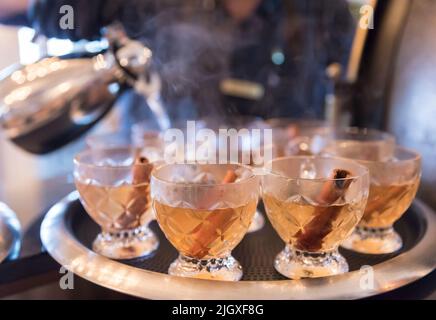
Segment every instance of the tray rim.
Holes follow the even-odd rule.
[[[7,241],[4,242],[6,243],[0,242],[0,263],[9,258],[13,259],[17,257],[19,253],[21,245],[21,227],[18,219],[14,211],[10,208],[4,203],[0,201],[0,236]]]
[[[65,210],[69,203],[79,199],[78,191],[73,191],[49,210],[42,223],[40,233],[42,242],[48,253],[61,265],[75,274],[87,280],[107,288],[126,294],[147,299],[210,300],[248,300],[333,299],[354,299],[363,298],[391,291],[415,281],[432,272],[436,267],[436,246],[433,245],[436,239],[436,213],[417,198],[412,205],[427,225],[425,234],[413,248],[391,259],[374,266],[375,288],[359,288],[362,274],[359,270],[333,277],[313,279],[291,280],[226,282],[176,277],[127,265],[117,261],[99,255],[90,250],[73,237],[64,220]]]

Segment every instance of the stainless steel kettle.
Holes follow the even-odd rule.
[[[135,87],[137,82],[141,80],[142,93],[155,97],[159,95],[152,91],[160,90],[153,84],[148,85],[154,90],[144,89],[144,82],[147,86],[146,80],[157,77],[145,77],[150,68],[152,55],[151,51],[139,42],[129,39],[118,31],[110,33],[110,49],[91,58],[66,59],[55,57],[45,58],[31,65],[8,68],[0,77],[0,125],[8,138],[22,148],[32,153],[39,154],[48,153],[76,139],[100,120],[111,108],[122,90],[130,86]]]

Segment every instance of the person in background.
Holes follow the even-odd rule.
[[[36,31],[49,37],[67,38],[72,40],[89,39],[99,39],[102,35],[102,28],[116,22],[120,22],[130,37],[141,41],[151,48],[156,66],[163,80],[162,96],[172,118],[188,118],[228,114],[254,115],[267,118],[280,116],[322,118],[324,114],[324,105],[329,86],[325,73],[327,66],[334,62],[346,65],[355,27],[346,0],[181,0],[34,0],[31,5],[29,19]],[[62,30],[59,25],[59,8],[63,5],[70,5],[74,8],[75,28],[71,30]],[[134,96],[128,112],[135,119],[146,117],[142,108],[143,100]],[[20,1],[10,1],[9,6]]]

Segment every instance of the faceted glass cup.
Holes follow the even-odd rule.
[[[172,263],[169,269],[169,274],[186,277],[232,281],[238,281],[242,276],[242,269],[239,263],[231,256],[231,252],[242,239],[247,231],[255,213],[259,195],[259,177],[255,176],[250,168],[239,164],[166,164],[153,171],[151,181],[151,194],[158,223],[167,238],[180,254],[177,260]]]
[[[262,195],[268,217],[275,229],[286,245],[285,249],[276,257],[274,264],[277,271],[287,277],[293,279],[309,277],[313,278],[340,274],[348,271],[348,265],[345,259],[338,251],[338,247],[351,233],[362,217],[368,196],[369,184],[369,177],[368,170],[354,161],[345,159],[302,156],[292,156],[273,160],[268,173],[262,177]]]
[[[126,132],[109,132],[111,133],[106,133],[94,134],[87,136],[85,140],[87,147],[94,149],[120,148],[131,145],[130,133]]]
[[[97,224],[102,228],[102,232],[98,235],[93,244],[94,251],[110,258],[117,259],[128,259],[150,255],[158,246],[158,240],[154,234],[147,226],[152,218],[150,194],[149,189],[150,177],[154,164],[138,156],[139,150],[134,148],[126,147],[124,148],[90,149],[78,154],[74,160],[74,175],[76,187],[80,195],[80,199],[86,211]]]
[[[253,135],[240,135],[238,138],[237,150],[231,149],[235,146],[231,143],[231,139],[227,137],[223,137],[218,134],[220,129],[234,129],[240,133],[242,129],[250,131],[254,129],[263,130],[272,128],[261,118],[253,116],[239,116],[235,115],[220,119],[218,119],[209,117],[202,120],[208,128],[216,132],[219,138],[216,144],[218,154],[227,154],[228,158],[228,162],[236,162],[246,164],[258,169],[264,165],[261,157],[265,155],[266,152],[271,152],[273,159],[275,156],[275,151],[274,144],[270,144],[265,141],[262,132],[260,135],[259,139],[252,139]],[[265,219],[262,213],[257,209],[255,215],[248,231],[250,233],[256,232],[262,229],[265,223]],[[237,159],[231,159],[230,154],[237,155]],[[218,164],[219,159],[216,159]]]
[[[332,129],[327,122],[321,120],[311,119],[274,118],[266,121],[267,124],[271,126],[273,132],[275,155],[279,157],[294,155],[316,155],[322,150],[327,140],[328,135]]]
[[[267,120],[267,122],[273,129],[274,146],[275,150],[274,154],[278,157],[285,156],[305,156],[322,154],[328,146],[346,143],[348,145],[352,144],[358,149],[365,148],[367,154],[379,158],[389,159],[392,155],[395,147],[395,140],[394,136],[388,133],[373,129],[350,127],[334,127],[329,125],[325,121],[317,120],[301,120],[281,118]]]
[[[339,156],[357,159],[363,165],[369,169],[371,179],[369,197],[363,218],[353,233],[341,246],[348,249],[367,254],[386,254],[396,252],[402,248],[402,240],[400,236],[393,228],[394,223],[406,212],[416,195],[420,180],[421,172],[421,157],[417,152],[400,147],[396,147],[392,159],[376,161],[372,155],[368,157],[368,153],[363,149],[357,150],[354,145],[341,144],[336,146],[331,146],[327,152]]]
[[[91,149],[106,149],[121,148],[129,146],[133,146],[136,148],[141,149],[141,154],[151,161],[163,160],[164,145],[163,140],[159,132],[155,131],[143,131],[140,136],[136,136],[129,132],[117,132],[91,135],[86,138],[86,145]]]
[[[331,149],[341,149],[342,155],[348,158],[379,161],[384,161],[392,159],[395,151],[396,143],[395,138],[392,134],[374,129],[351,127],[346,128],[331,128],[325,138],[327,141],[323,144],[325,145],[320,154],[332,154]]]

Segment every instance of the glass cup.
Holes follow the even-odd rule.
[[[364,148],[356,148],[354,144],[344,144],[330,146],[326,152],[339,156],[356,159],[369,169],[371,179],[368,203],[361,221],[353,233],[341,246],[348,249],[367,254],[386,254],[396,252],[402,248],[402,240],[399,234],[394,230],[393,225],[405,212],[411,204],[415,196],[419,185],[421,173],[421,158],[419,154],[413,151],[400,147],[395,148],[393,156],[387,160],[374,160],[374,156],[369,154]]]
[[[273,135],[275,152],[274,153],[276,157],[287,156],[293,156],[297,155],[302,156],[317,155],[322,154],[327,147],[332,144],[349,143],[353,142],[357,148],[364,147],[368,154],[378,158],[382,157],[387,159],[392,156],[395,145],[395,137],[391,134],[373,129],[360,128],[354,127],[337,127],[329,126],[327,122],[319,120],[301,120],[281,118],[267,120],[267,124],[273,129]]]
[[[259,195],[259,177],[255,176],[250,168],[239,164],[166,164],[153,171],[151,181],[151,194],[158,223],[167,238],[180,254],[178,258],[169,267],[169,274],[186,277],[232,281],[238,281],[242,276],[242,269],[239,263],[231,256],[231,252],[246,234],[255,212]]]
[[[108,133],[93,134],[86,137],[85,142],[87,146],[92,149],[101,149],[114,148],[123,147],[131,145],[130,134],[129,132],[112,132]]]
[[[329,126],[327,122],[321,120],[311,119],[274,118],[266,120],[266,123],[272,128],[274,141],[275,155],[279,157],[294,155],[317,155],[322,149],[324,147],[332,127]]]
[[[348,265],[345,259],[338,251],[339,244],[349,236],[362,217],[368,196],[369,184],[368,169],[354,161],[346,159],[302,156],[292,156],[273,160],[267,174],[262,177],[262,194],[267,214],[273,226],[286,245],[284,250],[278,254],[274,262],[274,266],[278,272],[291,279],[312,278],[340,274],[348,271]]]
[[[218,134],[220,129],[236,129],[239,133],[241,129],[251,130],[256,129],[263,130],[272,128],[261,118],[252,116],[239,116],[229,116],[221,119],[211,118],[204,118],[203,120],[207,127],[215,131],[218,136],[218,140],[216,143],[218,154],[223,154],[224,151],[227,154],[229,163],[233,161],[230,156],[233,152],[237,157],[234,162],[237,162],[249,165],[255,168],[259,168],[263,166],[262,157],[269,150],[274,158],[274,149],[273,144],[266,143],[262,134],[260,134],[259,141],[256,139],[252,139],[252,135],[239,135],[237,145],[232,144],[230,138],[222,136]],[[265,223],[265,219],[262,213],[257,209],[249,229],[248,233],[256,232],[262,229]],[[232,150],[235,146],[238,150]]]
[[[136,148],[141,149],[141,154],[148,158],[151,161],[163,160],[164,143],[158,131],[146,131],[142,132],[141,136],[133,134],[134,130],[132,133],[128,132],[116,132],[92,135],[88,136],[86,139],[86,144],[88,148],[95,149],[121,148],[133,145]]]
[[[347,157],[355,159],[360,159],[380,161],[384,161],[392,159],[395,151],[396,143],[395,138],[392,134],[374,129],[351,127],[344,128],[331,128],[325,138],[326,141],[320,154],[330,154],[331,148],[341,148],[343,152],[347,152]]]
[[[89,149],[78,154],[74,160],[74,174],[76,187],[80,195],[80,199],[84,207],[93,220],[103,229],[93,243],[93,250],[100,254],[113,259],[128,259],[150,255],[158,246],[158,240],[148,226],[152,216],[150,208],[151,204],[149,189],[150,175],[154,165],[139,155],[138,149],[127,147],[122,148]]]
[[[163,131],[158,128],[155,123],[149,120],[147,120],[134,124],[132,127],[131,137],[134,145],[143,149],[146,154],[151,155],[155,154],[157,156],[153,156],[153,159],[165,159],[165,157],[174,158],[176,155],[178,145],[170,142],[165,142],[165,134],[166,130]],[[181,120],[172,121],[170,129],[177,129],[182,132],[186,141],[184,150],[188,151],[188,122],[194,123],[192,122],[195,121],[195,126],[194,131],[197,132],[204,127],[203,121],[199,120]],[[189,160],[193,156],[186,151],[184,155],[185,159],[177,159],[177,161]]]
[[[145,121],[134,124],[132,127],[131,133],[131,137],[133,144],[137,147],[145,148],[148,152],[156,155],[155,158],[158,159],[163,159],[164,143],[161,132],[158,126],[153,124],[155,122],[148,121]]]

